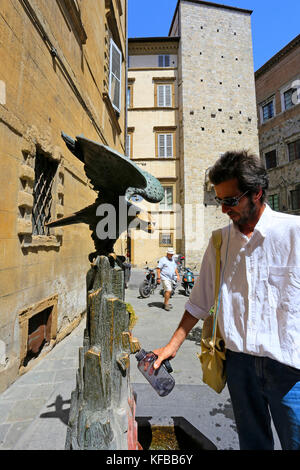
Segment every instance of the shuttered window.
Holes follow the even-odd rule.
[[[292,210],[296,210],[300,209],[300,188],[299,190],[298,188],[292,191],[291,192],[291,200]]]
[[[158,157],[162,158],[165,157],[173,157],[173,134],[158,134]]]
[[[286,111],[288,109],[289,109],[294,106],[295,103],[293,101],[293,95],[297,90],[293,88],[292,88],[288,90],[284,93],[284,103]]]
[[[110,49],[110,64],[109,87],[109,95],[113,106],[119,113],[121,108],[121,72],[122,56],[121,52],[116,45],[113,40],[111,40]]]
[[[160,210],[172,210],[173,208],[173,188],[172,186],[168,187],[170,186],[166,187],[164,187],[164,198],[160,202],[159,204]]]
[[[170,55],[159,55],[158,58],[158,66],[161,67],[169,67],[170,65]]]
[[[276,211],[279,211],[279,195],[277,194],[273,194],[275,195],[269,195],[268,197],[268,201],[271,208]]]
[[[168,84],[163,84],[165,85],[158,85],[157,88],[157,103],[158,107],[171,107],[172,105],[172,85]]]
[[[274,105],[272,100],[262,107],[263,113],[263,121],[265,121],[273,117],[274,115]]]
[[[272,150],[272,151],[266,153],[265,156],[266,165],[266,169],[270,169],[276,167],[277,165],[277,155],[276,150]]]
[[[295,160],[300,159],[300,139],[298,139],[298,140],[289,144],[288,143],[289,160],[290,162]]]

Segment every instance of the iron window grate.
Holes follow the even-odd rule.
[[[173,244],[173,234],[169,233],[160,233],[159,236],[159,245],[162,246],[172,246]]]
[[[57,170],[58,164],[41,154],[37,154],[35,161],[35,184],[33,192],[34,202],[32,212],[32,225],[33,235],[50,235],[50,229],[44,226],[49,221],[51,217],[52,197],[52,188],[54,181],[55,174]]]

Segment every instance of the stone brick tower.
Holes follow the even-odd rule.
[[[198,0],[178,0],[169,35],[180,38],[178,56],[178,75],[180,170],[179,180],[180,192],[180,203],[183,209],[182,247],[187,259],[187,265],[199,264],[212,230],[228,223],[228,217],[223,216],[220,209],[216,207],[214,200],[214,192],[206,180],[207,170],[221,154],[230,149],[248,149],[259,155],[251,28],[251,11]]]

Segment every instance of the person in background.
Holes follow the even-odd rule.
[[[165,256],[160,259],[158,263],[157,270],[157,282],[159,285],[161,280],[164,291],[164,309],[168,311],[173,307],[169,303],[170,298],[172,290],[172,282],[176,274],[177,280],[180,281],[180,277],[177,269],[177,265],[173,257],[175,253],[173,248],[168,248]]]
[[[236,152],[227,152],[219,158],[209,172],[209,177],[215,189],[216,201],[222,208],[222,212],[230,218],[232,223],[222,229],[221,266],[221,286],[220,290],[218,322],[220,332],[225,342],[227,383],[235,417],[241,450],[274,450],[274,442],[271,423],[272,418],[283,450],[300,450],[300,216],[273,211],[265,201],[268,184],[267,172],[260,159],[246,151]],[[211,238],[202,261],[200,273],[185,307],[185,311],[180,323],[167,346],[152,350],[158,357],[153,368],[158,368],[164,359],[173,358],[190,331],[200,319],[204,320],[214,302],[215,254]]]

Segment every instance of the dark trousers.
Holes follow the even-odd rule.
[[[227,350],[226,360],[227,382],[236,422],[241,450],[274,450],[274,442],[271,427],[271,416],[283,450],[300,450],[300,370],[288,366],[266,357],[259,357],[242,353],[237,353]]]

